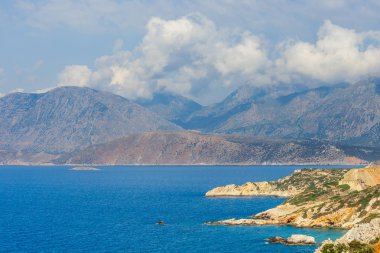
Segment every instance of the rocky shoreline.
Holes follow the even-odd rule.
[[[340,249],[344,248],[348,251],[352,246],[352,242],[356,242],[355,244],[363,249],[367,247],[369,251],[376,253],[380,253],[380,218],[374,219],[369,222],[370,223],[358,224],[356,225],[340,238],[335,241],[329,240],[324,241],[320,247],[316,251],[316,253],[333,252],[327,250],[333,250],[337,251],[339,247]]]
[[[249,182],[240,186],[232,185],[214,188],[206,193],[207,197],[236,196],[267,196],[288,197],[283,203],[276,207],[243,219],[230,219],[207,222],[206,225],[247,226],[276,225],[289,225],[297,227],[332,228],[348,229],[348,233],[336,242],[348,245],[348,241],[357,241],[363,244],[369,244],[368,240],[363,238],[380,237],[380,227],[376,227],[376,221],[380,219],[380,167],[377,163],[365,168],[351,169],[309,169],[297,170],[290,175],[276,181],[260,182]],[[371,244],[372,248],[377,247]]]

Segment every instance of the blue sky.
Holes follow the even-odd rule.
[[[380,1],[327,0],[291,1],[272,0],[264,1],[232,0],[198,1],[172,0],[162,1],[143,0],[139,1],[101,0],[59,0],[11,1],[5,0],[0,2],[0,93],[5,94],[16,90],[35,91],[47,89],[62,85],[88,86],[117,93],[130,98],[149,97],[156,91],[163,89],[189,96],[204,104],[212,103],[219,100],[242,84],[260,86],[281,83],[302,82],[312,85],[345,81],[354,82],[367,77],[380,75]]]

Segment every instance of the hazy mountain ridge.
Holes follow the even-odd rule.
[[[302,87],[285,86],[281,88],[271,87],[254,87],[244,86],[232,93],[223,101],[217,104],[204,107],[191,100],[176,94],[164,92],[156,94],[152,100],[138,101],[143,107],[120,96],[87,88],[73,87],[61,87],[42,94],[13,93],[0,99],[0,137],[0,162],[5,164],[16,163],[70,163],[151,164],[225,164],[302,163],[353,163],[378,160],[380,155],[380,82],[376,80],[371,82],[362,82],[355,85],[342,85],[309,89]],[[205,133],[189,131],[178,132],[182,128],[172,122],[177,122],[187,128],[199,128]]]
[[[192,100],[178,94],[173,93],[166,91],[161,91],[156,93],[155,93],[151,99],[140,99],[136,100],[136,104],[137,103],[154,112],[155,112],[164,118],[174,123],[179,125],[183,125],[183,120],[193,113],[200,110],[203,106]]]
[[[263,89],[249,89],[242,87],[218,104],[209,106],[194,113],[188,118],[184,127],[212,133],[243,134],[268,138],[279,138],[300,139],[311,138],[328,140],[334,142],[348,143],[352,145],[380,146],[380,79],[373,79],[360,82],[352,85],[342,84],[330,87],[322,87],[283,94],[287,92],[276,93]]]
[[[107,92],[97,91],[89,88],[69,87],[61,87],[42,94],[13,93],[0,99],[0,114],[2,118],[0,122],[0,148],[19,150],[28,149],[37,152],[59,153],[72,151],[92,144],[109,141],[134,133],[164,130],[177,130],[181,128],[163,119],[156,114],[124,98]]]

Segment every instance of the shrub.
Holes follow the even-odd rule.
[[[350,186],[348,184],[344,184],[342,185],[338,185],[338,189],[339,187],[342,191],[346,191],[350,189]]]

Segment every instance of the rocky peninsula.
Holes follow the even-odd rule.
[[[380,165],[372,164],[366,168],[348,169],[307,169],[297,170],[290,175],[276,181],[258,182],[249,182],[241,186],[229,185],[213,189],[206,193],[206,197],[233,196],[269,196],[288,197],[283,203],[276,207],[243,219],[230,219],[205,223],[209,225],[241,225],[245,226],[254,225],[290,225],[298,227],[317,227],[351,229],[342,240],[348,245],[347,242],[356,240],[361,243],[368,244],[369,240],[364,240],[363,237],[351,236],[351,234],[368,234],[372,238],[380,237],[380,229],[372,229],[373,233],[367,233],[366,226],[375,227],[376,221],[380,216]]]

